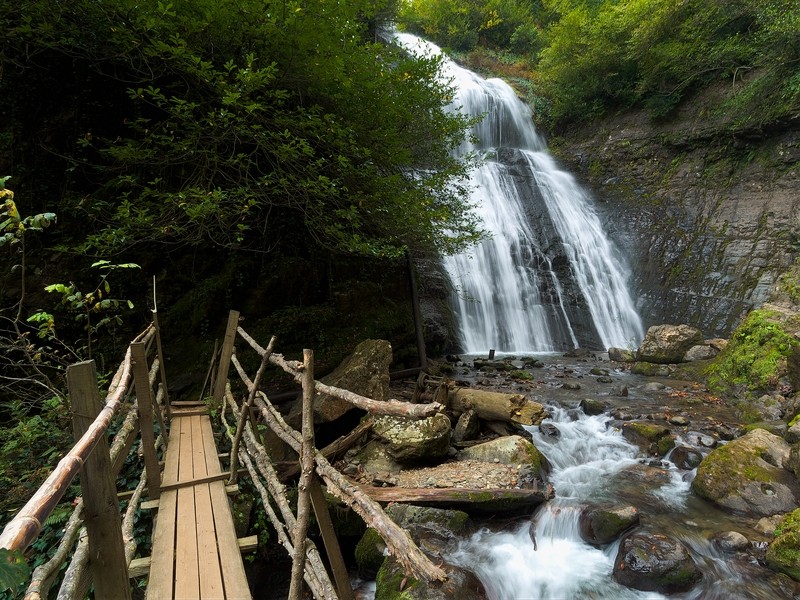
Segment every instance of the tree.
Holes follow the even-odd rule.
[[[476,240],[480,233],[467,205],[465,189],[468,161],[454,158],[449,152],[465,136],[466,118],[444,112],[451,91],[437,79],[436,60],[407,56],[392,45],[374,42],[376,20],[385,7],[370,0],[329,2],[204,2],[180,3],[78,0],[66,6],[53,0],[33,0],[5,14],[4,78],[9,85],[48,84],[46,66],[70,64],[68,76],[81,78],[89,89],[72,98],[80,117],[72,123],[79,148],[65,149],[74,176],[63,207],[81,218],[76,230],[86,232],[80,251],[116,254],[137,245],[196,246],[209,243],[229,249],[265,252],[283,243],[294,243],[300,232],[334,251],[386,257],[400,256],[406,247],[452,250]],[[93,115],[86,113],[87,96],[100,107]],[[13,106],[13,118],[30,108]]]

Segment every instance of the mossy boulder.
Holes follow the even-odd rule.
[[[594,545],[602,545],[607,544],[615,540],[624,532],[639,523],[639,512],[633,505],[621,506],[603,505],[599,506],[589,506],[583,509],[579,518],[579,525],[581,536],[587,543]]]
[[[394,504],[386,508],[386,514],[397,524],[410,534],[413,540],[417,543],[424,539],[435,536],[442,540],[448,540],[456,534],[464,534],[472,527],[472,523],[467,513],[459,510],[443,509],[431,507],[425,507],[406,504]]]
[[[786,513],[794,508],[800,500],[800,485],[795,477],[783,467],[790,455],[790,445],[781,438],[761,429],[756,429],[737,439],[715,449],[705,457],[697,469],[696,476],[692,483],[692,490],[700,496],[713,502],[726,509],[757,517]]]
[[[800,582],[800,509],[797,509],[785,516],[775,531],[775,538],[769,545],[765,557],[767,565],[774,570],[787,575]]]
[[[385,559],[386,546],[383,540],[379,534],[375,529],[368,528],[363,535],[357,544],[355,550],[355,558],[358,574],[362,579],[374,579]]]
[[[521,464],[530,466],[538,477],[542,477],[550,469],[546,459],[530,441],[520,436],[513,436],[506,436],[464,449],[459,454],[459,459],[466,460],[495,461],[505,464]]]
[[[425,419],[414,419],[402,417],[386,416],[376,419],[373,430],[380,440],[386,445],[388,454],[399,463],[411,463],[428,462],[446,457],[450,444],[450,439],[452,430],[450,420],[446,415],[439,413]]]
[[[627,349],[620,348],[614,347],[608,348],[609,360],[617,362],[626,362],[626,363],[635,361],[635,352],[631,350]]]
[[[669,377],[673,372],[673,368],[668,365],[652,363],[653,362],[637,361],[631,367],[631,373],[651,377]]]
[[[605,413],[609,409],[609,405],[602,401],[595,399],[585,398],[580,402],[580,407],[586,415],[599,415]]]
[[[645,454],[663,456],[673,448],[674,442],[668,427],[651,422],[645,421],[632,421],[623,423],[622,428],[623,436],[629,441],[637,445]]]
[[[401,566],[395,558],[390,556],[384,562],[376,575],[376,583],[375,600],[450,600],[454,599],[463,600],[486,600],[487,596],[483,586],[475,575],[463,569],[447,564],[441,565],[447,576],[447,580],[442,583],[426,584],[406,575]]]

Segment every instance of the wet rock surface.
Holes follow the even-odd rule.
[[[692,588],[703,577],[685,546],[680,542],[664,534],[654,533],[635,532],[623,538],[615,561],[613,575],[614,579],[623,585],[636,589],[669,594],[686,591]]]

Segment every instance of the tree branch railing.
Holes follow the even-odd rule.
[[[119,561],[112,570],[104,561],[94,560],[87,570],[88,551],[75,550],[59,598],[84,597],[93,579],[96,597],[113,597],[104,594],[114,580],[113,598],[131,597],[127,569],[135,551],[135,542],[132,535],[133,519],[146,484],[149,497],[157,496],[159,488],[157,446],[166,444],[166,433],[161,404],[168,404],[164,363],[155,309],[152,322],[129,345],[103,400],[99,395],[93,360],[75,364],[68,368],[69,389],[77,440],[19,512],[6,525],[0,537],[0,548],[24,552],[41,533],[48,518],[62,500],[77,474],[81,473],[82,495],[76,499],[63,536],[52,559],[34,569],[24,600],[46,599],[58,572],[69,556],[72,546],[103,545],[104,553],[111,555],[118,550]],[[129,501],[124,519],[120,520],[120,511],[110,504],[112,516],[101,519],[94,514],[84,515],[86,500],[96,500],[99,488],[107,490],[117,504],[116,478],[133,448],[137,437],[141,438],[140,451],[146,463],[153,465],[147,478],[147,469],[143,469],[142,478]],[[109,448],[108,429],[127,405],[128,407]],[[119,548],[107,548],[108,542],[105,536],[116,528],[113,538],[120,540]],[[161,436],[155,441],[153,434],[155,421],[160,425]],[[150,415],[148,423],[142,419],[142,412]],[[151,366],[147,365],[149,354],[154,354]],[[117,588],[122,580],[127,591]],[[155,385],[159,393],[152,394]]]
[[[441,403],[415,404],[394,400],[378,401],[313,379],[313,352],[305,349],[303,362],[288,360],[273,351],[275,340],[274,336],[265,350],[239,324],[239,313],[231,310],[213,386],[214,399],[222,405],[222,420],[234,446],[230,457],[233,465],[238,459],[248,470],[267,508],[272,498],[280,515],[270,508],[267,512],[281,543],[293,558],[289,600],[297,600],[302,597],[301,579],[305,580],[315,598],[350,600],[353,596],[332,526],[326,528],[331,519],[319,486],[320,479],[325,483],[329,492],[341,500],[381,535],[389,552],[398,560],[408,574],[427,582],[446,580],[445,572],[430,561],[414,543],[408,534],[388,517],[379,505],[335,469],[313,445],[313,398],[316,393],[329,394],[369,413],[422,419],[442,411],[445,407]],[[252,415],[253,404],[264,423],[299,456],[300,474],[296,517],[289,507],[284,488],[264,446],[260,442]],[[292,376],[302,389],[302,431],[298,432],[288,425],[258,386],[268,362]],[[332,589],[327,571],[317,560],[318,553],[306,536],[310,505],[314,508],[336,582],[336,594]],[[251,381],[235,353],[235,342],[237,333],[262,359],[255,377]],[[239,408],[234,399],[227,379],[231,363],[248,391]],[[228,405],[236,423],[235,431],[228,425],[225,416]]]

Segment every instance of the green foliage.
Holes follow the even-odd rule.
[[[5,183],[10,177],[0,177],[0,201],[4,202],[0,208],[0,247],[22,243],[25,231],[41,231],[56,221],[56,215],[52,213],[41,213],[22,218],[14,201],[14,193],[5,187]]]
[[[10,590],[13,594],[25,583],[30,576],[31,571],[23,555],[17,551],[10,551],[4,548],[0,548],[0,591]]]
[[[84,294],[73,281],[68,284],[59,283],[48,285],[43,289],[47,292],[61,295],[61,304],[73,315],[76,322],[82,324],[87,336],[87,357],[91,360],[93,337],[100,329],[109,328],[122,325],[121,310],[134,308],[133,301],[108,297],[111,292],[111,287],[108,277],[114,271],[140,268],[138,264],[132,263],[114,264],[107,260],[102,260],[92,263],[91,268],[101,270],[99,281],[93,290]],[[37,325],[39,338],[47,339],[55,338],[55,317],[46,311],[39,311],[28,317],[27,322]],[[96,317],[100,318],[96,321],[92,321]]]
[[[786,360],[800,344],[775,318],[776,314],[770,311],[761,309],[751,312],[732,335],[729,344],[718,356],[707,369],[710,390],[717,394],[724,394],[738,389],[753,392],[775,388],[786,373]]]
[[[369,0],[329,3],[255,1],[177,3],[79,0],[66,5],[55,0],[35,0],[5,13],[4,80],[22,93],[38,84],[48,85],[53,65],[62,63],[88,87],[72,100],[80,116],[75,145],[65,150],[73,176],[63,208],[77,215],[86,234],[77,245],[81,251],[110,255],[134,246],[173,247],[209,244],[231,250],[267,252],[278,246],[298,244],[298,237],[336,251],[376,257],[400,256],[407,246],[451,250],[477,240],[480,232],[464,198],[468,160],[453,158],[449,152],[465,135],[467,119],[443,111],[452,93],[437,79],[438,60],[411,57],[392,46],[373,41],[378,20],[387,17],[386,4]],[[16,58],[47,54],[48,72]],[[95,119],[86,113],[87,96],[98,108]],[[22,107],[13,105],[10,118],[23,120]]]

